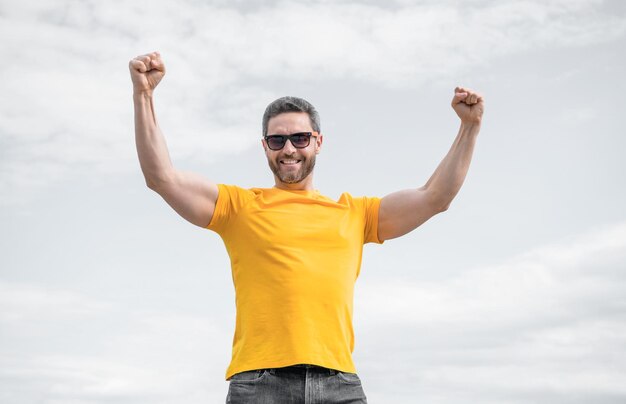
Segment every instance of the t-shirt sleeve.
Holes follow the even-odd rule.
[[[382,244],[384,241],[379,240],[378,235],[378,223],[380,203],[380,198],[374,197],[361,197],[362,204],[364,219],[364,244],[373,242],[374,243]]]
[[[228,224],[237,214],[253,197],[253,192],[233,185],[218,184],[218,196],[212,218],[206,228],[214,231],[220,234],[227,228]]]

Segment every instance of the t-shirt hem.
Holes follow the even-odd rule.
[[[290,360],[292,361],[262,362],[254,363],[235,367],[231,366],[227,369],[225,376],[225,380],[227,380],[234,375],[238,373],[253,370],[279,368],[302,364],[306,364],[313,365],[348,373],[357,373],[354,364],[343,364],[330,363],[322,361],[312,360]]]

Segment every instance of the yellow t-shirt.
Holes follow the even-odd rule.
[[[360,270],[363,243],[372,242],[381,243],[377,236],[378,214],[380,198],[354,198],[346,192],[336,201],[321,195],[316,191],[288,191],[275,188],[259,188],[245,189],[235,186],[218,184],[219,192],[213,217],[207,228],[217,232],[223,240],[230,258],[236,299],[236,326],[233,341],[232,361],[226,372],[226,379],[239,372],[256,369],[282,367],[303,363],[316,365],[347,372],[356,372],[352,359],[354,340],[352,321],[354,285]]]

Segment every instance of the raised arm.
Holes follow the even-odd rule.
[[[174,168],[170,159],[165,139],[158,125],[154,111],[153,92],[165,74],[165,66],[158,51],[148,54],[139,56],[128,62],[133,86],[133,93],[135,124],[135,137],[137,150],[141,168],[148,187],[161,195],[166,202],[179,214],[188,221],[198,226],[206,227],[211,220],[218,194],[218,189],[216,185],[196,174],[180,171]]]
[[[392,239],[403,235],[415,229],[433,216],[446,210],[462,186],[469,168],[477,136],[480,129],[484,107],[483,96],[469,89],[457,87],[452,102],[452,106],[461,120],[460,129],[449,151],[425,185],[419,188],[403,190],[387,195],[382,199],[379,213],[378,236],[380,240]]]

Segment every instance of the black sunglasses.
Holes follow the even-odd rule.
[[[269,148],[274,151],[281,150],[285,145],[288,139],[294,147],[300,149],[309,146],[311,137],[316,137],[320,134],[317,132],[300,132],[287,135],[267,135],[264,137]]]

